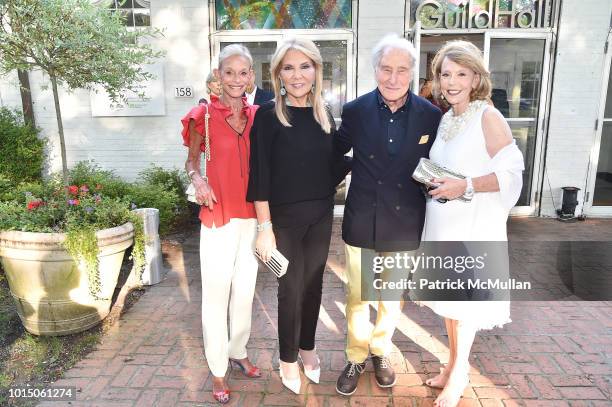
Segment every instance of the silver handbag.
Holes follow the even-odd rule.
[[[435,188],[439,185],[431,181],[435,178],[441,178],[464,179],[466,178],[466,176],[441,166],[426,158],[421,157],[419,163],[412,174],[412,178],[430,188]],[[471,198],[467,198],[463,196],[456,198],[466,202],[471,202]]]
[[[208,182],[207,173],[207,161],[210,161],[211,156],[209,134],[209,116],[208,105],[205,105],[206,111],[204,118],[205,118],[205,148],[202,167],[202,176],[205,181]],[[201,205],[201,203],[197,201],[196,196],[196,190],[192,181],[188,186],[185,192],[187,201],[195,203]]]

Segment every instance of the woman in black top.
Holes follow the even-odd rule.
[[[320,372],[319,360],[316,354],[314,340],[321,299],[323,274],[328,254],[332,224],[335,187],[334,170],[336,166],[332,145],[332,132],[336,128],[322,98],[322,58],[316,45],[310,40],[292,39],[279,45],[271,61],[271,74],[276,100],[262,105],[256,115],[251,136],[250,178],[247,199],[255,202],[258,224],[257,250],[267,260],[275,247],[289,260],[288,272],[278,280],[278,314],[280,361],[280,374],[283,384],[295,393],[299,393],[300,383],[298,355],[302,361],[305,375],[318,384]]]

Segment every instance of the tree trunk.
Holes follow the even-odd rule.
[[[57,80],[54,75],[50,75],[50,80],[51,80],[54,99],[57,122],[60,142],[63,182],[65,186],[68,186],[68,172],[66,152],[65,144],[64,133],[61,114],[57,84]]]
[[[20,90],[21,96],[22,106],[24,117],[25,122],[30,124],[35,128],[35,120],[34,116],[32,98],[30,85],[29,80],[28,72],[23,70],[18,70],[18,76],[20,84]]]

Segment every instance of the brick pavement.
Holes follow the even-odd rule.
[[[203,355],[200,315],[201,294],[197,248],[198,238],[196,232],[183,242],[165,241],[163,248],[170,271],[163,282],[151,288],[106,334],[98,348],[65,374],[55,385],[74,385],[79,388],[78,401],[64,404],[74,406],[193,406],[216,405],[211,395],[210,373]],[[565,301],[561,302],[516,302],[512,304],[512,323],[503,328],[480,333],[474,343],[471,361],[471,385],[465,392],[460,407],[569,406],[612,407],[612,302]],[[232,406],[285,405],[332,406],[431,406],[438,392],[423,385],[424,380],[436,373],[448,356],[442,320],[428,310],[407,302],[394,338],[395,352],[390,357],[398,375],[397,385],[391,390],[381,390],[375,384],[370,363],[354,396],[347,398],[335,394],[335,381],[344,364],[345,327],[343,281],[343,248],[336,224],[324,284],[324,293],[316,341],[322,364],[321,385],[310,384],[302,375],[303,394],[296,396],[284,389],[279,380],[276,319],[276,280],[268,273],[260,270],[254,302],[253,328],[249,348],[250,357],[263,371],[263,379],[245,379],[237,370],[229,372],[229,384],[232,391]],[[514,219],[509,227],[511,239],[541,241],[566,239],[575,240],[612,240],[612,220],[590,220],[584,223],[565,224],[545,219]],[[536,261],[541,252],[515,254],[524,261]],[[39,405],[56,407],[63,404],[46,402]]]

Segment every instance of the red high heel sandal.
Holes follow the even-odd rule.
[[[245,376],[251,378],[259,378],[262,376],[261,371],[257,366],[252,365],[250,369],[247,370],[245,366],[239,361],[235,359],[230,359],[232,365],[237,365]]]

